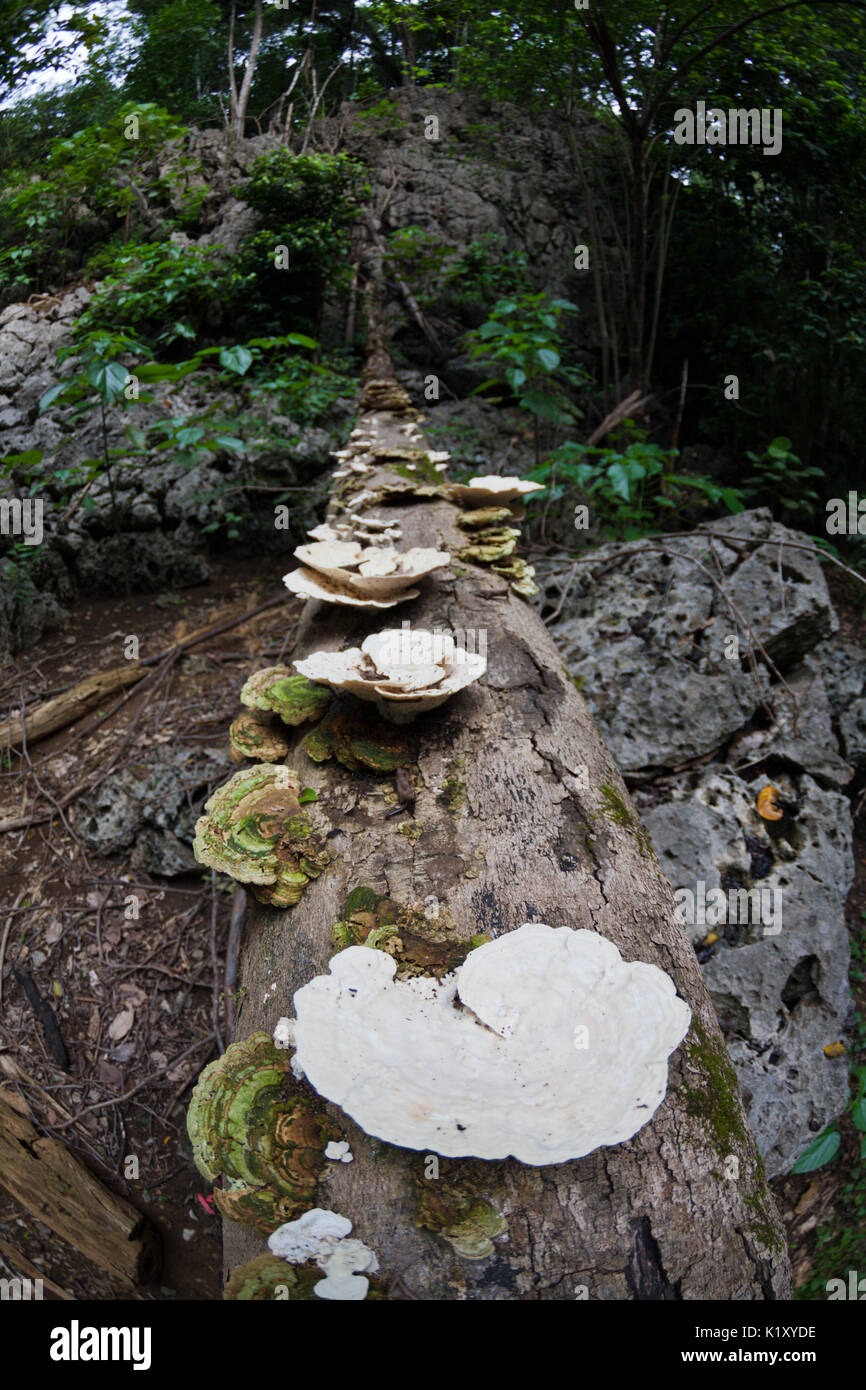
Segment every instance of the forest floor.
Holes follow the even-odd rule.
[[[136,870],[125,855],[94,855],[76,830],[76,801],[63,808],[63,796],[84,779],[92,786],[124,768],[135,770],[137,753],[161,743],[226,747],[228,725],[238,711],[238,689],[256,662],[284,659],[300,606],[289,599],[160,663],[112,714],[111,703],[23,752],[5,752],[0,779],[0,821],[24,821],[0,839],[0,1085],[19,1091],[39,1129],[71,1147],[103,1182],[151,1218],[162,1236],[165,1263],[158,1283],[138,1292],[115,1281],[33,1219],[0,1187],[0,1275],[26,1274],[17,1253],[74,1299],[219,1299],[221,1284],[219,1225],[206,1182],[193,1166],[184,1123],[190,1088],[230,1031],[233,979],[225,974],[233,892],[205,871],[165,879]],[[81,605],[62,631],[4,667],[0,706],[5,714],[25,697],[35,701],[122,660],[124,637],[136,634],[142,658],[164,651],[204,626],[238,620],[279,592],[257,561],[226,565],[212,583],[178,594],[101,599]],[[866,1193],[857,1132],[845,1118],[841,1156],[821,1171],[774,1183],[788,1232],[797,1283],[806,1296],[823,1298],[822,1281],[855,1267],[866,1226]],[[863,964],[866,899],[866,839],[862,821],[855,843],[856,876],[847,909],[853,948]],[[15,977],[15,969],[29,972],[41,998],[51,1004],[69,1064],[64,1070]],[[866,613],[842,583],[832,591],[844,636],[866,645]],[[866,1018],[866,971],[854,981],[858,1017]],[[138,917],[128,916],[130,895],[136,897]],[[864,1045],[862,1024],[853,1047]]]
[[[300,605],[286,601],[158,666],[113,715],[108,712],[114,700],[22,753],[6,751],[0,783],[0,821],[24,818],[27,824],[0,836],[0,946],[5,941],[0,1020],[0,1085],[13,1086],[27,1102],[37,1127],[73,1148],[99,1178],[151,1218],[163,1238],[164,1266],[159,1282],[142,1292],[149,1299],[216,1299],[220,1297],[220,1240],[208,1185],[192,1164],[184,1123],[190,1087],[227,1032],[225,960],[233,886],[212,881],[208,871],[164,879],[135,869],[124,854],[101,857],[89,850],[76,830],[76,801],[62,809],[63,796],[83,779],[96,786],[112,770],[133,769],[142,751],[163,744],[227,747],[228,725],[239,710],[238,692],[249,671],[263,659],[274,665],[284,653]],[[217,580],[181,594],[97,600],[81,605],[62,631],[4,667],[0,706],[6,712],[20,704],[20,692],[37,699],[123,661],[123,637],[137,635],[141,659],[163,651],[202,627],[240,617],[279,592],[258,562],[225,565]],[[28,1215],[0,1187],[0,1274],[26,1273],[15,1261],[16,1250],[75,1299],[121,1299],[142,1296],[111,1279]],[[70,1069],[62,1069],[13,972],[27,970],[42,998],[52,1006]]]

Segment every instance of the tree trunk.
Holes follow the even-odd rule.
[[[461,939],[483,932],[495,938],[530,920],[596,931],[616,943],[626,961],[649,961],[670,974],[693,1013],[692,1030],[670,1060],[668,1094],[652,1120],[629,1141],[562,1165],[535,1167],[508,1161],[443,1160],[438,1179],[423,1155],[370,1138],[333,1104],[326,1108],[355,1155],[319,1182],[314,1203],[350,1217],[355,1235],[375,1251],[388,1298],[434,1300],[572,1300],[777,1299],[790,1297],[790,1272],[779,1214],[769,1191],[695,953],[675,916],[674,899],[612,759],[537,612],[491,569],[458,560],[426,579],[419,599],[385,614],[307,603],[293,655],[359,643],[368,632],[410,619],[413,627],[486,633],[487,677],[408,727],[416,804],[401,816],[386,818],[395,804],[391,779],[310,761],[298,747],[288,756],[331,823],[330,865],[292,910],[253,909],[241,966],[241,998],[236,1037],[273,1030],[280,1015],[293,1015],[292,993],[327,968],[334,949],[330,933],[351,890],[364,885],[412,907],[434,896],[449,911]],[[508,1223],[491,1254],[470,1260],[417,1220],[424,1195],[446,1207],[479,1192]],[[411,488],[412,473],[387,466],[407,451],[406,427],[418,414],[400,403],[400,387],[391,382],[391,411],[368,382],[360,425],[377,439],[377,470],[363,479],[367,491]],[[402,543],[460,550],[468,541],[449,500],[389,493],[389,508],[402,527]],[[245,1263],[265,1251],[265,1237],[252,1229],[225,1222],[226,1269]],[[372,370],[380,378],[389,368],[380,342]]]
[[[244,69],[240,92],[237,89],[234,68],[234,48],[233,43],[235,15],[235,7],[232,5],[228,44],[228,59],[230,86],[230,118],[233,134],[240,139],[244,136],[246,113],[262,34],[263,22],[262,0],[256,0],[253,29],[250,51]]]

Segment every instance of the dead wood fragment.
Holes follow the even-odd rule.
[[[13,748],[36,742],[77,720],[116,691],[139,682],[146,675],[140,664],[132,661],[87,678],[56,697],[40,705],[22,719],[19,710],[0,724],[0,744]]]
[[[0,1093],[0,1183],[31,1216],[40,1221],[111,1276],[131,1286],[149,1282],[158,1275],[161,1265],[160,1238],[148,1219],[98,1181],[81,1161],[59,1141],[40,1134],[25,1115],[20,1114],[5,1095]]]
[[[64,1301],[75,1301],[75,1297],[55,1282],[12,1245],[0,1238],[0,1252],[19,1269],[28,1278],[39,1281],[51,1292]]]

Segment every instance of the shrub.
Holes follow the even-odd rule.
[[[293,321],[300,326],[316,325],[325,288],[346,282],[347,228],[360,216],[359,200],[369,192],[363,182],[363,169],[346,155],[295,155],[284,148],[255,160],[249,181],[239,194],[259,215],[260,227],[243,241],[237,260],[237,302],[245,325],[277,330]]]

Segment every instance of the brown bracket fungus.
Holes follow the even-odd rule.
[[[207,800],[204,815],[197,821],[193,849],[197,861],[252,887],[258,900],[279,907],[295,906],[309,881],[318,876],[330,861],[319,836],[313,833],[310,818],[299,803],[300,781],[295,773],[283,765],[261,764],[239,771]]]
[[[202,1071],[193,1092],[186,1121],[197,1169],[209,1182],[224,1184],[213,1189],[216,1206],[224,1217],[253,1226],[267,1234],[305,1210],[313,1198],[316,1182],[326,1166],[324,1148],[335,1136],[335,1131],[317,1109],[315,1099],[302,1094],[293,1073],[288,1053],[278,1048],[266,1033],[257,1033],[228,1047],[225,1053]]]
[[[314,684],[285,666],[275,666],[256,671],[245,683],[240,693],[240,700],[247,708],[275,713],[284,724],[294,727],[319,719],[325,712],[330,702],[330,698],[320,685]]]
[[[287,1298],[293,1301],[314,1301],[313,1285],[321,1277],[317,1267],[299,1271],[287,1266],[285,1261],[271,1254],[263,1254],[247,1264],[236,1267],[226,1285],[223,1296],[225,1301],[282,1301]]]
[[[321,1095],[337,1104],[369,1134],[399,1146],[453,1156],[499,1159],[510,1155],[531,1166],[560,1163],[629,1139],[651,1119],[667,1091],[667,1059],[688,1031],[691,1015],[669,976],[649,963],[624,963],[615,945],[594,932],[531,923],[475,949],[455,972],[440,982],[423,976],[395,982],[396,961],[386,952],[354,945],[332,957],[329,976],[318,976],[295,993],[295,1065]]]
[[[406,736],[398,732],[393,724],[366,715],[356,709],[343,709],[338,706],[331,709],[324,719],[302,739],[300,747],[313,762],[322,763],[333,757],[348,770],[354,772],[364,769],[383,774],[393,773],[409,759],[409,751]]]
[[[389,547],[365,546],[353,541],[324,540],[298,547],[294,553],[304,567],[284,575],[284,582],[291,592],[303,597],[352,606],[388,607],[418,596],[419,591],[412,586],[422,577],[450,563],[450,553],[416,546],[403,553]]]
[[[388,629],[366,637],[361,647],[339,652],[320,651],[294,664],[297,671],[312,681],[323,683],[334,689],[374,703],[382,717],[396,723],[408,722],[423,712],[437,707],[483,675],[487,667],[486,656],[468,652],[456,645],[451,634],[421,630],[406,631]]]
[[[289,750],[289,745],[275,717],[255,710],[246,710],[237,716],[230,726],[231,757],[237,762],[247,759],[259,762],[274,762],[285,757]]]

